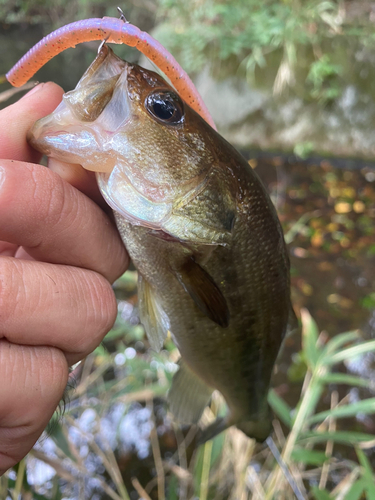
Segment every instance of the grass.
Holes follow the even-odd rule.
[[[299,402],[293,408],[273,389],[268,399],[275,413],[273,440],[281,459],[281,467],[267,445],[257,445],[234,427],[197,449],[193,447],[194,430],[181,432],[165,413],[164,398],[175,370],[178,353],[169,340],[160,355],[149,352],[141,327],[132,325],[133,312],[129,308],[125,321],[121,316],[104,344],[75,369],[77,386],[70,394],[70,402],[63,417],[56,420],[49,435],[14,469],[0,479],[0,499],[29,499],[92,498],[131,499],[136,498],[173,500],[177,499],[284,500],[295,498],[291,488],[293,484],[299,498],[318,500],[356,500],[375,497],[373,473],[369,452],[375,445],[374,436],[360,430],[358,420],[375,413],[375,397],[352,401],[347,393],[340,399],[340,386],[373,389],[373,381],[348,374],[344,369],[346,361],[375,352],[375,341],[364,341],[358,331],[343,333],[329,340],[318,332],[317,326],[307,310],[302,310],[302,350],[298,359],[304,359],[306,372]],[[127,296],[128,304],[134,302],[136,273],[129,272],[118,282],[118,294]],[[202,417],[205,425],[226,409],[220,394],[215,394],[211,404]],[[143,433],[123,424],[139,411],[146,412],[142,421],[136,420],[135,425],[144,429]],[[343,430],[340,422],[346,418],[354,418],[353,430]],[[47,479],[39,485],[37,478],[42,463],[47,470]],[[138,432],[138,442],[123,446],[131,433]],[[147,447],[142,461],[134,452],[134,448]],[[125,310],[124,303],[120,302],[120,310]]]

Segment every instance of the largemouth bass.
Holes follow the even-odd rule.
[[[169,396],[171,410],[179,422],[191,424],[198,421],[215,388],[223,394],[229,409],[227,415],[204,430],[200,440],[205,441],[229,426],[235,425],[250,437],[263,441],[270,434],[271,418],[267,398],[272,370],[291,316],[289,262],[281,227],[273,205],[261,182],[242,156],[178,96],[174,89],[157,74],[121,60],[105,44],[74,90],[65,94],[62,102],[52,114],[38,121],[29,133],[31,146],[51,157],[95,171],[102,195],[114,211],[118,229],[139,275],[139,296],[140,316],[153,349],[160,350],[167,335],[171,333],[181,353],[179,371],[175,374]]]

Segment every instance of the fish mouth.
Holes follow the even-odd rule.
[[[78,83],[75,89],[64,94],[62,101],[53,113],[37,121],[28,132],[27,139],[31,146],[46,155],[65,162],[82,164],[85,169],[97,172],[109,172],[114,168],[115,162],[114,158],[109,154],[106,146],[117,131],[126,123],[130,115],[130,106],[128,94],[128,76],[133,66],[117,57],[107,46],[103,45],[97,57]]]

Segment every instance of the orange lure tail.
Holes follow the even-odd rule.
[[[104,40],[108,43],[124,44],[135,47],[152,61],[169,79],[183,100],[205,119],[212,127],[216,129],[214,122],[208,110],[190,78],[173,57],[162,45],[148,34],[135,26],[120,19],[105,17],[78,21],[64,26],[49,34],[28,51],[20,60],[6,75],[7,80],[14,86],[18,87],[24,84],[45,64],[56,55],[68,48],[74,47],[79,43],[96,40]]]

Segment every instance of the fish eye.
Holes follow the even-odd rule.
[[[178,124],[183,120],[184,114],[182,102],[178,95],[171,91],[157,91],[148,95],[145,102],[146,108],[150,115],[155,118],[160,122],[166,124]]]

